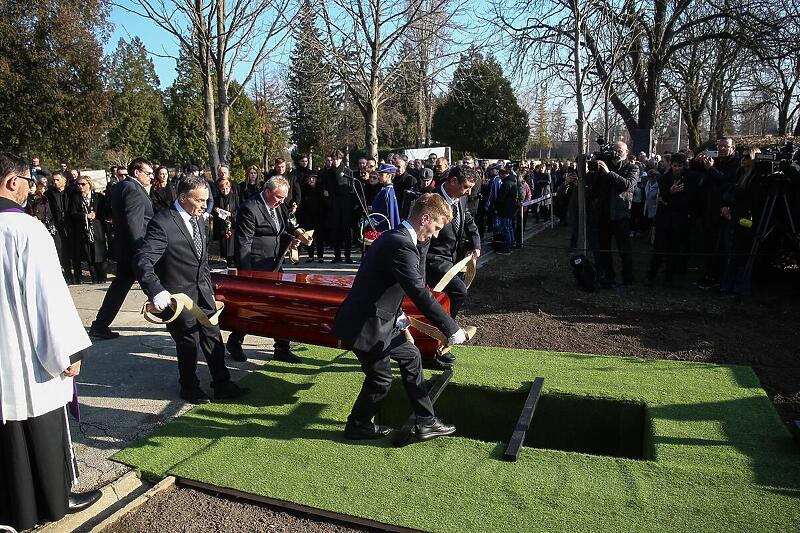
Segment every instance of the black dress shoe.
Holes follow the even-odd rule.
[[[448,353],[439,354],[438,359],[445,363],[450,364],[452,364],[456,359],[456,358],[453,354],[448,352]]]
[[[456,432],[456,426],[446,424],[437,418],[434,418],[433,421],[426,425],[416,425],[416,433],[420,440],[426,441],[437,437],[450,435]]]
[[[198,387],[195,388],[181,388],[180,394],[180,398],[190,403],[198,405],[199,404],[207,404],[212,400],[205,393],[203,390]]]
[[[103,493],[99,489],[83,493],[71,493],[68,500],[68,513],[75,513],[84,510],[99,500]]]
[[[243,353],[242,346],[239,344],[234,342],[229,338],[226,344],[226,348],[232,359],[239,362],[245,362],[248,360],[247,356]]]
[[[217,386],[213,387],[215,400],[226,399],[234,399],[245,395],[250,392],[250,388],[241,387],[233,382],[229,381]]]
[[[384,437],[391,432],[391,428],[385,426],[372,424],[364,426],[346,425],[344,432],[345,439],[356,440],[379,439]]]
[[[114,339],[120,336],[120,334],[111,330],[108,327],[104,328],[100,328],[90,327],[88,334],[92,337],[103,339]]]
[[[273,360],[291,363],[299,363],[302,361],[301,358],[296,355],[291,351],[284,352],[280,351],[281,352],[275,352],[274,357],[273,355]]]

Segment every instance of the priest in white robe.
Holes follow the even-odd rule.
[[[0,524],[22,531],[43,522],[59,520],[68,512],[78,511],[95,502],[100,497],[100,491],[72,495],[71,488],[77,476],[67,420],[66,404],[73,399],[73,378],[79,373],[81,361],[91,345],[60,270],[60,265],[53,241],[45,227],[39,220],[24,213],[22,207],[34,185],[25,160],[11,153],[0,152],[0,323]]]

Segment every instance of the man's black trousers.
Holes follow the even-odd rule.
[[[402,332],[398,332],[391,341],[387,349],[382,351],[377,349],[369,352],[353,350],[357,357],[365,374],[365,379],[348,420],[349,424],[361,426],[369,425],[379,412],[381,403],[389,393],[393,380],[390,359],[394,359],[399,364],[401,379],[418,424],[429,423],[435,415],[424,379],[419,349],[415,345],[408,342]]]

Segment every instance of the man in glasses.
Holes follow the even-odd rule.
[[[144,158],[136,158],[128,166],[128,178],[115,186],[110,200],[115,237],[111,254],[117,263],[116,276],[110,285],[103,302],[89,330],[90,336],[103,339],[112,339],[118,337],[119,333],[112,331],[110,325],[118,313],[127,295],[136,279],[133,258],[145,235],[147,226],[153,215],[152,203],[146,189],[150,187],[154,175],[152,164]]]

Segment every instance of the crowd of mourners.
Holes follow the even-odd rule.
[[[308,154],[298,154],[294,161],[277,157],[268,171],[252,166],[246,169],[244,181],[233,182],[228,166],[221,165],[213,173],[192,165],[172,170],[164,166],[156,166],[148,192],[154,211],[170,208],[176,199],[177,183],[188,176],[205,176],[211,192],[205,214],[220,256],[234,268],[234,244],[237,231],[237,209],[247,200],[262,191],[265,182],[276,175],[286,179],[290,188],[282,206],[293,223],[307,230],[315,230],[314,244],[306,248],[308,262],[354,263],[352,250],[369,243],[383,231],[395,228],[408,213],[414,200],[446,180],[455,169],[475,177],[476,185],[470,196],[470,208],[475,213],[481,235],[493,230],[498,252],[505,255],[521,243],[522,202],[548,193],[562,181],[565,174],[575,164],[543,163],[532,168],[528,162],[477,160],[468,156],[451,165],[448,159],[431,154],[426,160],[410,160],[402,154],[389,153],[384,159],[360,158],[353,169],[345,163],[343,152],[336,150],[326,157],[320,169],[313,170]],[[33,158],[31,171],[37,185],[26,206],[27,212],[41,220],[53,237],[65,278],[70,285],[86,282],[83,267],[88,265],[91,283],[105,283],[109,248],[114,235],[110,198],[116,185],[128,178],[129,168],[112,165],[106,191],[98,192],[91,177],[61,164],[58,170],[50,172],[41,167],[38,158]],[[549,200],[523,210],[540,220],[550,218],[550,204]]]
[[[447,180],[454,171],[474,176],[476,183],[468,198],[481,238],[490,231],[495,252],[506,256],[522,244],[522,229],[531,217],[536,223],[556,216],[562,223],[577,226],[575,185],[577,178],[575,161],[492,161],[468,156],[452,163],[432,152],[427,159],[410,160],[403,154],[389,153],[383,159],[361,158],[351,168],[340,150],[329,154],[319,169],[313,169],[308,155],[300,152],[293,161],[277,157],[269,170],[249,166],[242,182],[233,182],[228,166],[205,172],[195,165],[173,170],[158,165],[149,192],[155,211],[168,208],[175,202],[177,182],[187,176],[206,176],[211,193],[205,214],[221,257],[233,268],[238,206],[262,191],[265,181],[275,176],[285,177],[290,187],[282,208],[296,226],[315,230],[314,244],[306,248],[307,262],[354,263],[352,251],[370,243],[383,231],[395,228],[407,214],[415,198]],[[634,283],[631,239],[639,237],[654,246],[645,283],[652,284],[663,270],[664,284],[672,286],[676,275],[686,274],[690,255],[702,256],[705,272],[696,282],[699,287],[747,293],[751,290],[751,272],[746,266],[752,240],[753,198],[751,191],[755,149],[738,155],[732,138],[718,141],[717,153],[684,151],[660,154],[630,154],[624,142],[615,143],[608,157],[587,172],[587,197],[588,245],[596,260],[601,288]],[[82,283],[82,263],[87,264],[92,283],[105,283],[108,244],[113,237],[109,197],[115,185],[126,178],[129,169],[113,166],[106,193],[97,192],[92,180],[64,164],[52,173],[42,169],[34,157],[31,171],[38,184],[25,209],[43,222],[54,239],[67,283]],[[612,239],[621,258],[621,278],[616,278],[612,254]]]
[[[653,247],[645,283],[652,286],[662,271],[664,286],[673,286],[676,276],[687,274],[691,257],[702,258],[703,273],[693,281],[700,289],[717,289],[726,293],[749,294],[752,288],[752,263],[750,259],[756,220],[760,215],[765,197],[757,191],[758,179],[754,161],[760,150],[756,148],[737,153],[733,138],[722,138],[717,141],[716,149],[695,153],[688,149],[649,156],[645,153],[629,154],[626,143],[616,142],[606,155],[595,154],[597,168],[587,172],[587,193],[588,247],[594,254],[601,287],[615,287],[616,281],[610,244],[613,238],[621,260],[621,282],[627,286],[634,282],[631,239],[637,237],[647,240]],[[573,174],[566,178],[561,190],[563,209],[555,211],[576,225],[576,197],[574,193],[577,177]],[[573,245],[577,245],[577,233],[573,230]]]

